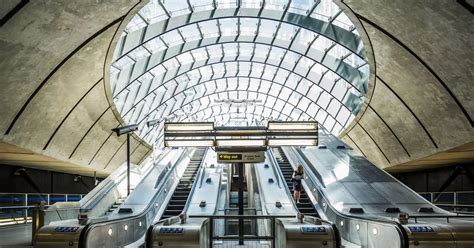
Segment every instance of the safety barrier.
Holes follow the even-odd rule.
[[[53,193],[49,194],[27,193],[0,193],[0,226],[30,223],[32,220],[32,210],[38,206],[40,202],[44,202],[45,208],[57,202],[76,202],[82,199],[83,195],[79,194],[63,194]]]
[[[296,218],[292,215],[271,216],[267,215],[219,215],[209,216],[193,215],[188,218],[204,218],[209,220],[208,224],[209,230],[209,247],[213,247],[216,241],[227,247],[232,247],[244,244],[248,247],[252,247],[252,244],[256,241],[269,241],[269,247],[276,247],[275,243],[276,241],[276,232],[277,228],[276,223],[276,218]],[[265,226],[264,228],[259,228],[260,232],[253,232],[239,236],[239,235],[225,233],[221,232],[223,224],[232,220],[245,223],[251,223],[256,221],[254,220],[264,220]]]
[[[418,192],[420,195],[432,203],[439,207],[452,212],[461,213],[468,213],[472,214],[474,211],[474,191],[459,191],[457,192]]]

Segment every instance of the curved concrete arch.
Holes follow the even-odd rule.
[[[353,9],[356,17],[360,19],[371,40],[376,59],[378,83],[371,99],[370,106],[379,114],[363,113],[358,121],[372,126],[367,130],[392,163],[387,163],[373,155],[377,153],[377,148],[371,145],[364,137],[370,135],[361,131],[348,129],[342,137],[349,135],[352,142],[365,149],[364,153],[378,165],[392,171],[398,171],[439,166],[465,161],[472,161],[472,157],[461,151],[447,151],[458,146],[472,143],[474,139],[472,128],[473,104],[466,97],[472,89],[472,78],[469,73],[467,58],[472,56],[472,50],[465,45],[473,38],[466,34],[466,28],[472,26],[472,22],[461,6],[443,1],[436,4],[420,1],[402,1],[396,4],[389,1],[382,1],[369,5],[365,2],[345,0],[344,4]],[[393,153],[392,146],[398,141],[391,141],[383,130],[382,124],[388,126],[405,149]],[[396,17],[392,11],[394,7],[408,14],[398,16],[396,22],[389,21]],[[385,6],[379,11],[370,11],[369,8],[379,8]],[[387,108],[387,101],[394,107]],[[420,41],[419,36],[427,38]],[[404,153],[412,155],[408,157]]]

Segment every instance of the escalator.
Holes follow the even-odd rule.
[[[273,148],[273,152],[277,161],[281,171],[285,179],[287,186],[291,192],[293,194],[291,178],[294,171],[289,161],[280,146],[276,148]],[[305,215],[310,216],[319,217],[319,216],[304,187],[302,188],[300,199],[300,203],[296,203],[299,212]]]
[[[163,214],[162,213],[161,219],[164,219],[179,215],[183,210],[185,206],[190,193],[197,174],[199,170],[200,165],[205,153],[205,149],[198,148],[194,153],[188,165],[173,194]]]

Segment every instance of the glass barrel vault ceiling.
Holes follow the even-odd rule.
[[[294,121],[299,120],[316,120],[325,128],[337,136],[353,120],[365,98],[368,88],[369,68],[361,38],[351,21],[332,0],[229,1],[181,0],[152,0],[134,16],[123,32],[116,47],[110,71],[111,92],[117,109],[126,123],[140,123],[138,135],[151,144],[162,146],[163,121],[213,121],[218,125],[265,125],[268,120]],[[147,128],[146,121],[160,119],[159,125]]]

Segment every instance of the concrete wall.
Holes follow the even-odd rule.
[[[53,1],[39,0],[29,2],[15,11],[1,27],[0,36],[0,142],[0,162],[41,167],[62,171],[79,171],[83,174],[91,174],[95,171],[105,175],[125,161],[125,138],[114,136],[110,129],[121,124],[121,119],[115,115],[105,92],[108,86],[104,82],[108,65],[106,59],[115,46],[116,36],[139,8],[147,2],[138,0],[96,1]],[[337,0],[341,6],[354,12],[360,23],[361,32],[366,31],[375,62],[373,66],[375,74],[367,108],[361,112],[358,121],[341,135],[342,139],[382,168],[395,168],[401,164],[422,159],[474,141],[473,123],[474,107],[472,83],[474,63],[474,42],[473,35],[474,19],[468,10],[455,1],[449,0],[430,1],[420,0]],[[149,154],[151,147],[134,136],[132,143],[132,162],[138,164]],[[7,16],[15,8],[10,4],[0,5],[0,13]],[[32,155],[30,160],[24,158],[24,152]],[[474,155],[470,155],[464,160],[474,160]],[[433,166],[425,163],[422,168]]]
[[[105,93],[104,72],[105,60],[114,37],[118,32],[125,17],[140,1],[121,0],[117,1],[30,1],[19,10],[1,27],[0,38],[0,70],[1,74],[0,109],[0,139],[4,147],[15,147],[15,149],[1,149],[0,154],[9,154],[0,158],[4,163],[47,168],[57,170],[91,175],[94,171],[105,175],[124,162],[126,155],[125,137],[118,137],[110,131],[122,122],[113,114]],[[132,162],[138,164],[150,153],[150,147],[134,136],[132,142]],[[30,160],[25,160],[19,150],[26,150],[36,156]],[[56,159],[54,167],[46,161],[45,157]],[[12,8],[1,4],[2,12],[6,12],[4,8]]]
[[[469,143],[474,140],[474,132],[472,119],[474,115],[473,86],[474,63],[473,58],[474,34],[473,30],[474,24],[472,13],[455,1],[445,0],[436,1],[408,0],[393,1],[385,0],[344,0],[342,4],[351,9],[360,21],[368,36],[372,47],[374,52],[376,77],[373,94],[369,100],[368,108],[361,114],[360,120],[341,135],[342,139],[382,168],[405,170],[409,170],[413,163],[407,163]],[[460,161],[424,163],[421,168],[449,165]],[[465,156],[464,161],[474,161],[474,153],[469,156]],[[400,164],[409,165],[398,168]]]

